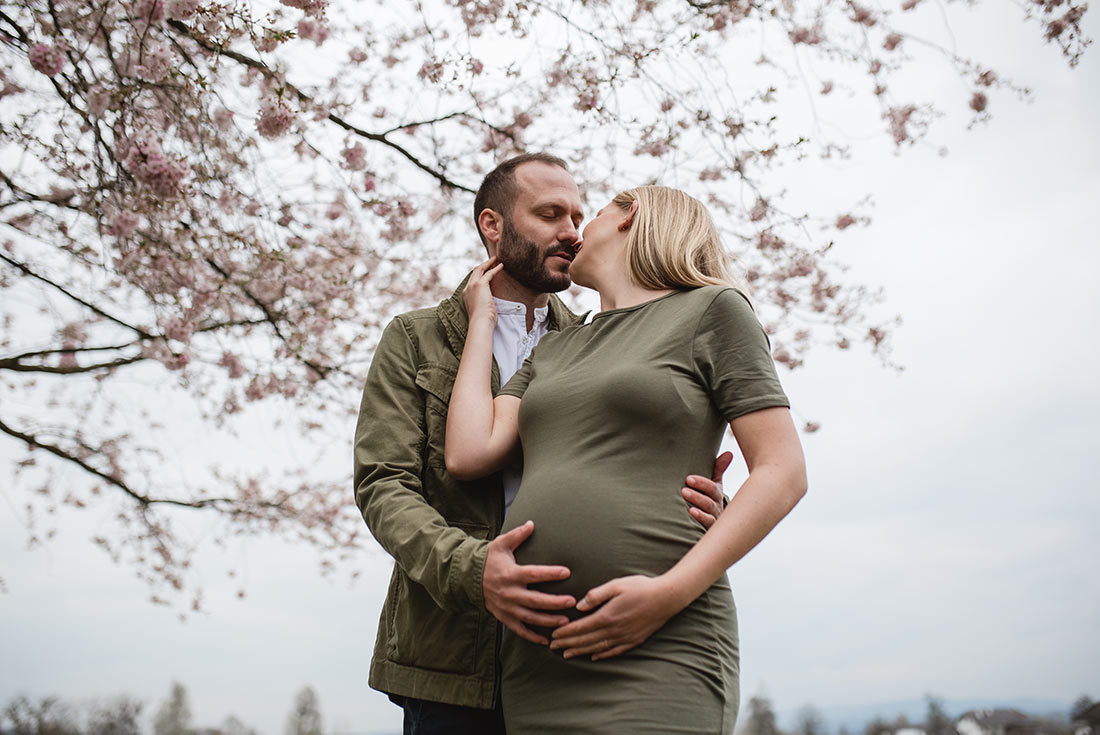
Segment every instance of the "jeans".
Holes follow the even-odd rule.
[[[501,708],[499,704],[492,710],[481,709],[441,703],[405,697],[398,700],[392,697],[404,710],[403,735],[506,735]]]

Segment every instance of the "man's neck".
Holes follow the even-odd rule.
[[[535,319],[534,310],[546,306],[549,299],[549,294],[535,291],[517,282],[502,270],[490,281],[490,289],[494,297],[513,302],[525,304],[526,310],[527,331],[533,328]]]

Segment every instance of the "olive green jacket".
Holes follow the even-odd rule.
[[[493,708],[497,694],[499,625],[485,609],[481,583],[488,543],[499,531],[505,511],[500,473],[468,483],[453,479],[445,469],[443,446],[449,399],[466,336],[468,319],[461,295],[466,279],[451,297],[434,307],[396,316],[383,333],[369,369],[356,428],[354,450],[354,482],[356,502],[373,536],[396,561],[383,607],[369,677],[370,686],[388,694],[481,708]],[[552,296],[549,307],[549,329],[557,329],[580,320]],[[501,386],[496,363],[491,367],[494,396]]]

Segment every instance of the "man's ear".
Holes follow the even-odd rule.
[[[478,216],[477,223],[481,234],[486,242],[487,247],[490,255],[495,255],[503,233],[504,221],[502,216],[498,212],[487,208],[482,210]]]
[[[629,209],[623,220],[620,223],[618,230],[622,232],[629,230],[633,223],[634,218],[639,208],[639,202],[635,199],[631,204]]]

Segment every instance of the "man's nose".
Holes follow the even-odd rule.
[[[580,234],[576,225],[571,220],[568,223],[559,234],[559,241],[566,242],[573,244],[580,240]]]

